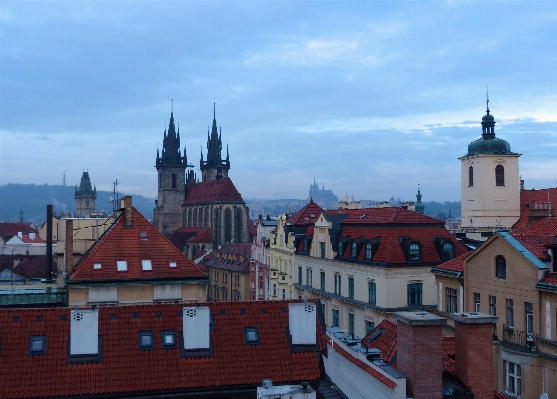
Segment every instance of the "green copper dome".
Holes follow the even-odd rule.
[[[471,156],[483,154],[516,154],[511,151],[510,145],[507,141],[495,137],[494,127],[495,123],[494,118],[490,113],[489,108],[487,108],[486,113],[482,118],[482,137],[479,139],[474,141],[468,145],[468,152],[463,156]]]

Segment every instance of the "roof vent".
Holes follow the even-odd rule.
[[[292,345],[316,345],[316,307],[314,303],[291,303],[289,306],[289,328],[292,341]]]
[[[99,353],[98,320],[98,310],[71,310],[70,335],[70,356],[81,355],[95,355]]]
[[[201,306],[199,307],[183,307],[183,338],[184,344],[183,346],[186,351],[189,350],[210,349],[210,308]]]
[[[272,380],[268,379],[266,379],[262,381],[262,387],[264,388],[268,388],[272,386],[273,384],[272,385]]]

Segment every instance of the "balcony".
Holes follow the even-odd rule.
[[[524,352],[536,352],[537,350],[536,335],[532,332],[527,332],[513,329],[514,328],[503,325],[503,331],[501,339],[501,343],[503,347],[513,350]]]

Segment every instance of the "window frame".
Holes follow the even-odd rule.
[[[506,298],[507,308],[507,327],[512,328],[514,328],[514,303],[513,299]]]
[[[347,330],[349,335],[351,336],[355,334],[355,314],[352,312],[354,311],[348,311],[347,314]]]
[[[350,256],[353,260],[354,259],[357,257],[357,246],[356,242],[352,242],[351,245]]]
[[[372,248],[372,244],[369,242],[367,242],[365,248],[365,259],[369,261],[372,260],[373,254]]]
[[[521,373],[522,365],[513,362],[505,361],[504,360],[505,382],[505,391],[513,396],[520,397],[521,393]]]
[[[326,278],[325,273],[326,272],[322,271],[320,273],[320,286],[321,290],[325,290]]]
[[[376,282],[374,281],[368,281],[368,302],[372,304],[372,305],[376,305],[376,300],[377,292],[376,294],[377,289]]]
[[[489,297],[490,305],[490,315],[495,316],[497,315],[496,306],[497,308],[497,297],[495,296],[490,295]]]
[[[423,299],[423,283],[418,282],[414,283],[407,283],[407,306],[418,305],[422,305]]]
[[[116,261],[117,265],[117,272],[126,272],[128,271],[128,267],[127,260],[118,260]]]
[[[46,353],[46,336],[30,336],[29,342],[28,355],[31,356],[37,355],[41,355]],[[34,346],[35,343],[40,343],[40,348],[36,349]]]
[[[365,336],[366,336],[375,328],[375,324],[374,322],[369,320],[365,320]]]
[[[480,293],[478,293],[474,292],[474,306],[475,312],[481,312],[481,297]]]
[[[474,170],[473,166],[469,166],[468,173],[469,182],[469,186],[467,187],[473,187],[474,183]]]
[[[495,168],[495,186],[505,186],[505,178],[504,167],[502,164],[498,164]]]
[[[534,310],[533,303],[527,302],[525,302],[525,331],[528,335],[529,333],[533,334],[534,330]]]
[[[152,262],[150,259],[142,259],[141,262],[142,271],[153,271],[153,267]]]
[[[302,282],[303,274],[303,270],[301,266],[299,266],[298,269],[298,283],[301,285],[303,285],[303,280]]]
[[[354,283],[354,277],[348,277],[348,297],[352,299],[354,299],[355,290]]]
[[[501,255],[497,255],[495,259],[495,277],[499,279],[506,279],[507,272],[506,267],[506,261],[505,257]]]
[[[409,263],[420,263],[421,261],[422,256],[421,249],[421,245],[417,242],[411,242],[408,247],[408,257]]]
[[[139,331],[138,334],[138,349],[141,350],[153,350],[154,348],[154,335],[153,331]],[[145,338],[149,338],[150,339],[150,343],[146,344],[143,339]]]
[[[447,261],[453,259],[455,256],[455,248],[453,243],[447,241],[442,244],[442,249],[443,261]]]
[[[332,309],[332,327],[336,327],[339,328],[340,322],[340,311],[337,309]]]
[[[457,290],[456,288],[446,287],[446,312],[449,313],[454,313],[458,312]]]
[[[161,345],[162,349],[173,349],[177,347],[176,332],[177,331],[171,330],[164,330],[162,331],[161,332]],[[172,344],[166,343],[166,337],[170,337],[171,336],[173,340]]]

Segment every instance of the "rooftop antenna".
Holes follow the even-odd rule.
[[[113,211],[113,215],[115,215],[118,208],[118,192],[117,187],[118,183],[117,178],[113,183],[113,193],[110,198],[110,202],[112,203]]]

